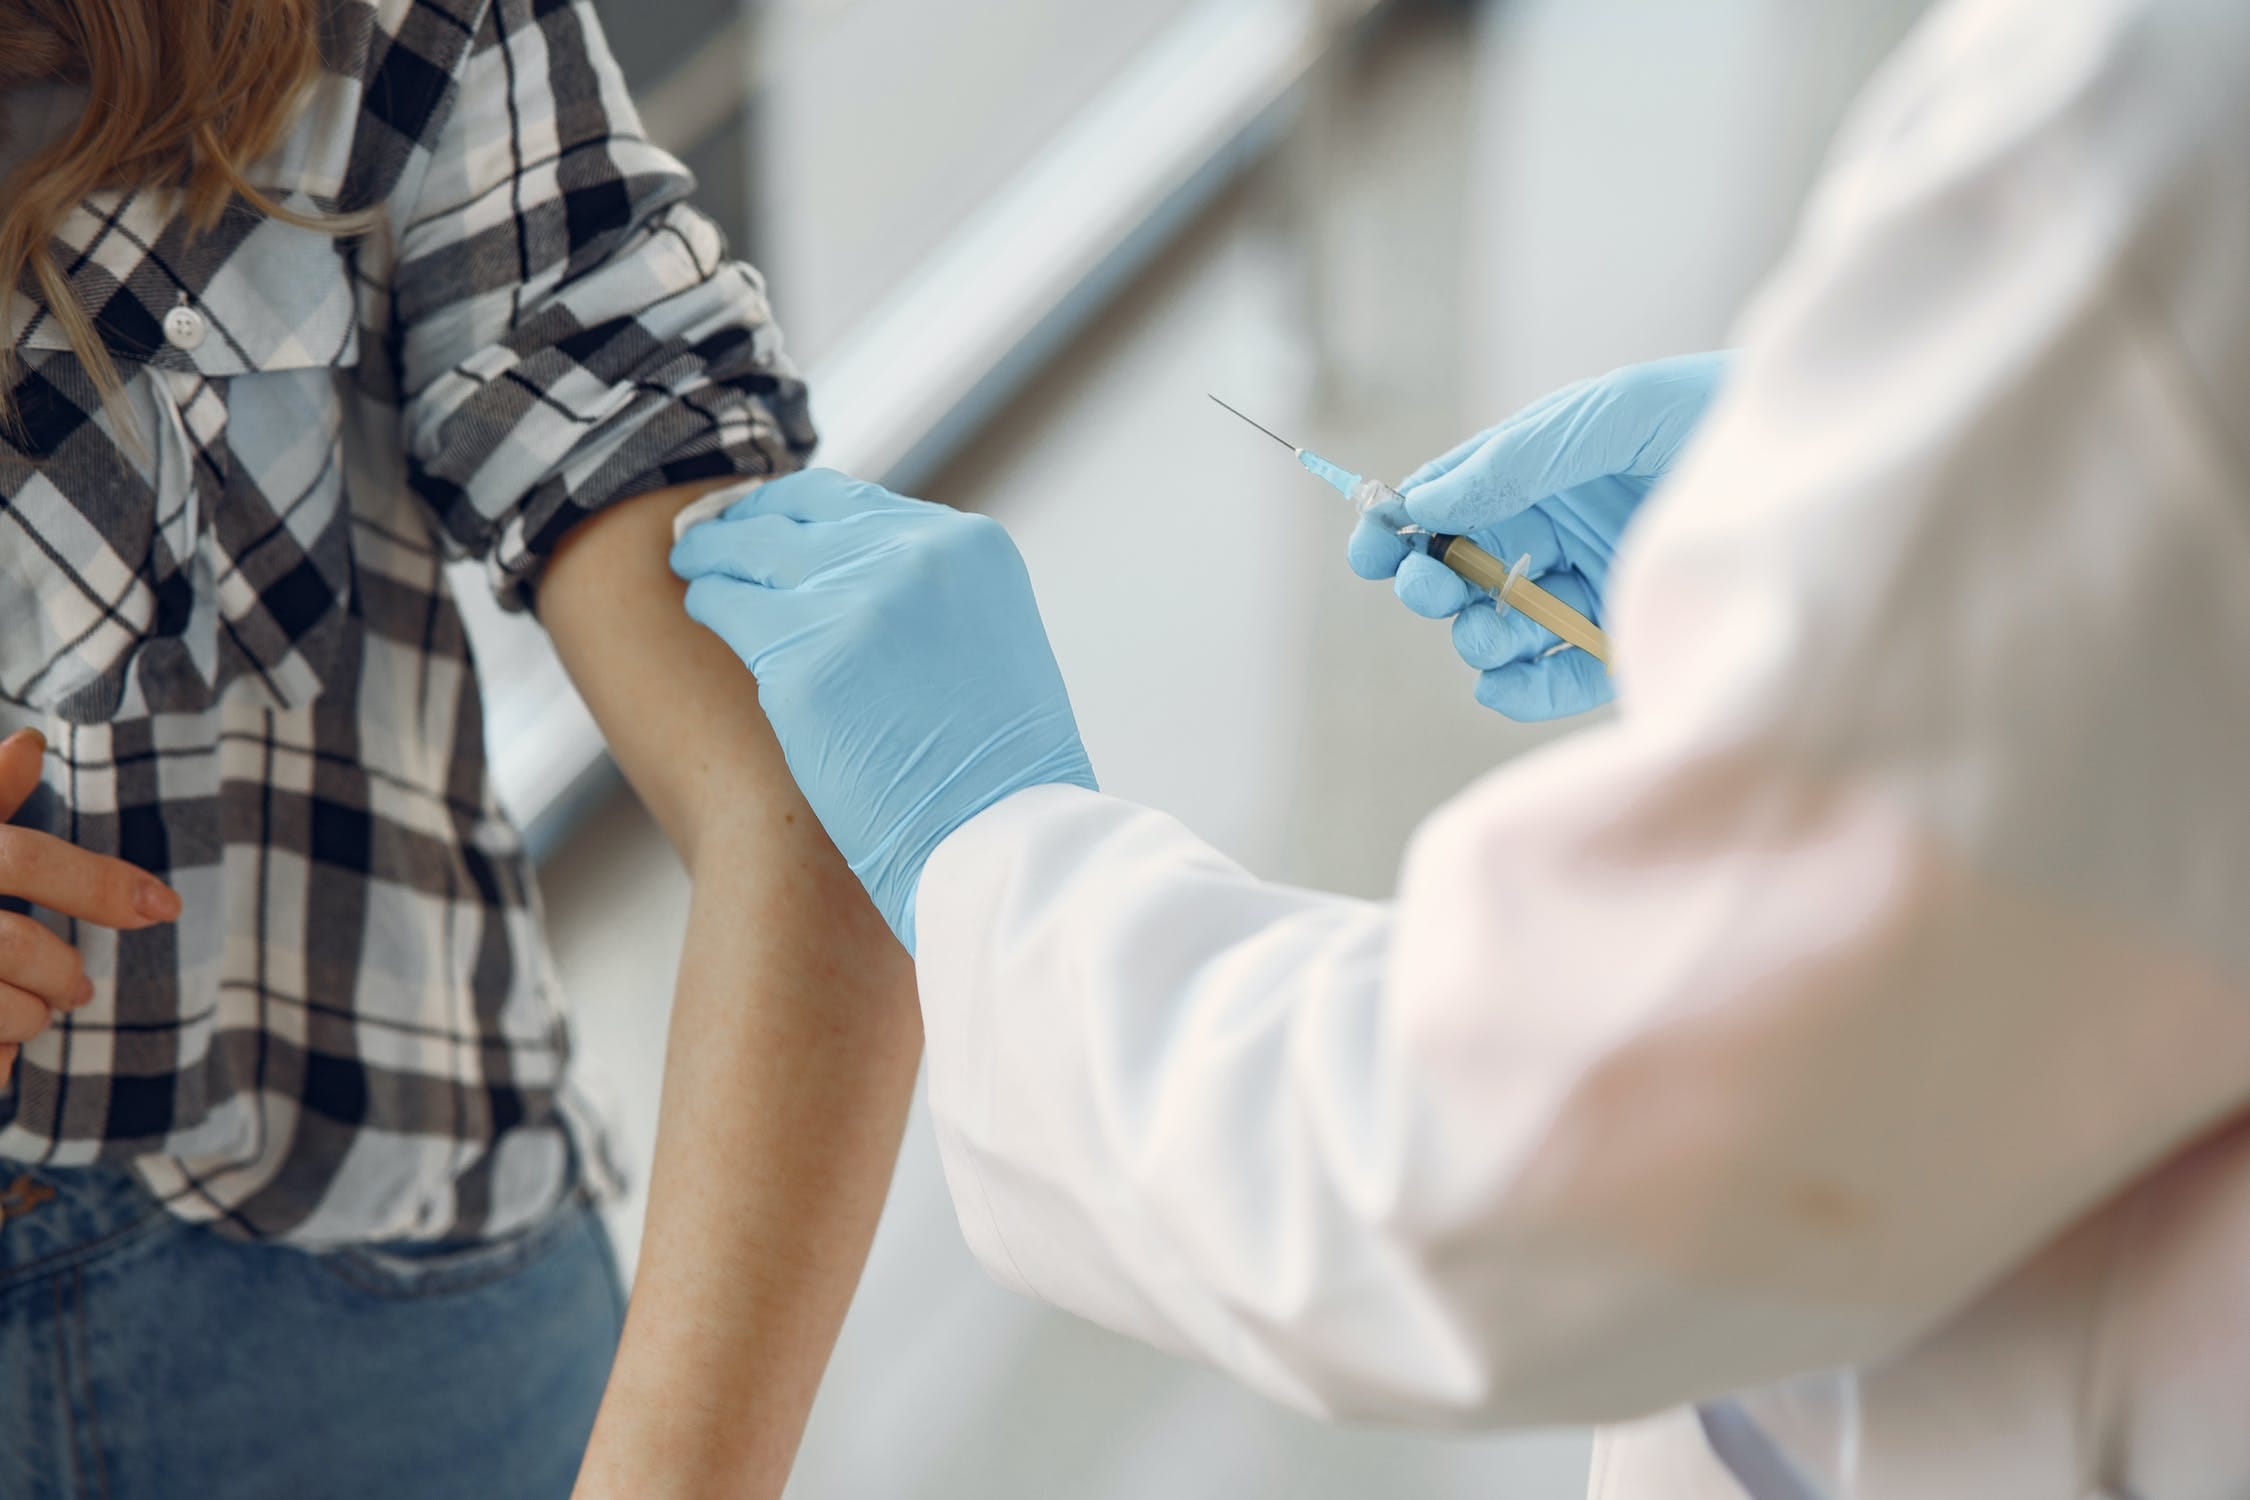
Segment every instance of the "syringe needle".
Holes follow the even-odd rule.
[[[1250,418],[1213,394],[1207,393],[1210,399],[1227,411],[1295,453],[1299,451],[1297,446],[1280,437],[1270,429]]]
[[[1399,533],[1426,537],[1426,554],[1478,587],[1492,591],[1500,607],[1514,609],[1571,645],[1587,652],[1607,666],[1610,652],[1606,633],[1578,611],[1524,576],[1528,556],[1513,568],[1465,537],[1424,532],[1419,526],[1405,526]],[[1403,511],[1403,501],[1396,491],[1378,481],[1365,479],[1308,450],[1296,446],[1211,393],[1210,400],[1291,451],[1302,466],[1345,496],[1363,517],[1385,506]]]

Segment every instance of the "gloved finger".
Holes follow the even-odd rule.
[[[684,603],[688,616],[724,640],[754,675],[758,675],[773,649],[806,628],[811,611],[804,596],[777,591],[716,574],[706,574],[689,584]]]
[[[1420,466],[1395,487],[1401,491],[1430,482],[1450,472],[1475,453],[1507,426],[1530,419],[1556,403],[1571,398],[1584,381],[1549,393],[1516,412],[1502,422],[1487,428]]]
[[[1535,579],[1570,570],[1573,564],[1554,519],[1545,508],[1534,508],[1475,534],[1471,538],[1487,552],[1511,566],[1520,558],[1528,556],[1530,575]]]
[[[676,575],[691,582],[706,576],[721,576],[744,583],[776,588],[793,587],[802,574],[803,556],[810,545],[807,534],[814,528],[784,514],[756,514],[735,518],[730,514],[690,529],[673,545],[669,564]]]
[[[1604,477],[1623,475],[1646,480],[1665,473],[1721,388],[1733,356],[1725,351],[1679,357],[1628,367],[1566,388],[1495,428],[1485,442],[1442,475],[1406,494],[1412,519],[1431,530],[1459,532],[1489,526],[1549,496]]]
[[[671,558],[675,573],[688,580],[714,574],[778,590],[798,589],[826,573],[904,545],[907,533],[926,525],[919,512],[895,511],[867,512],[844,521],[800,521],[784,515],[754,515],[741,520],[717,520],[692,529],[675,544]]]
[[[1685,373],[1646,381],[1635,367],[1570,387],[1497,428],[1482,446],[1444,475],[1405,494],[1410,516],[1431,530],[1459,532],[1492,526],[1559,492],[1614,474],[1636,472],[1651,445],[1678,445],[1672,408],[1688,400],[1666,380],[1685,380]]]
[[[1427,483],[1451,471],[1479,449],[1488,441],[1497,429],[1488,427],[1419,466],[1394,487],[1402,492]]]
[[[1514,663],[1480,674],[1475,693],[1478,703],[1516,721],[1542,722],[1592,710],[1614,697],[1613,685],[1601,662],[1582,650],[1570,649],[1529,661]]]
[[[1473,600],[1454,617],[1451,634],[1455,650],[1468,665],[1481,671],[1494,669],[1519,661],[1531,661],[1561,643],[1559,638],[1516,611],[1501,612],[1490,597]]]
[[[1357,576],[1372,581],[1391,577],[1396,574],[1400,566],[1416,549],[1393,529],[1372,518],[1363,516],[1354,528],[1347,545],[1347,563]]]
[[[1468,582],[1425,553],[1415,552],[1404,560],[1397,571],[1394,590],[1401,603],[1414,613],[1432,619],[1451,617],[1469,603],[1476,592]]]
[[[829,469],[816,468],[779,477],[757,486],[725,509],[721,517],[731,520],[762,516],[782,516],[801,521],[836,521],[871,512],[932,510],[940,507],[893,493],[882,486]]]
[[[1446,475],[1404,493],[1410,518],[1432,531],[1459,533],[1489,528],[1514,516],[1553,494],[1610,473],[1608,443],[1586,429],[1582,410],[1575,406],[1554,410],[1532,421],[1500,430],[1473,455]]]
[[[1736,352],[1724,350],[1659,359],[1615,371],[1599,380],[1601,400],[1612,412],[1603,425],[1631,450],[1613,453],[1614,472],[1642,479],[1656,478],[1670,469],[1722,389]]]

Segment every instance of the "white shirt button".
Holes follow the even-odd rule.
[[[172,346],[183,351],[193,351],[201,345],[207,334],[207,322],[202,314],[188,306],[180,305],[169,310],[163,318],[163,328],[166,339]]]

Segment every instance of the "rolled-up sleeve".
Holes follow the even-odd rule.
[[[685,201],[694,183],[680,162],[647,141],[590,4],[496,0],[483,12],[399,235],[390,299],[411,482],[450,544],[484,561],[502,604],[523,607],[548,556],[577,521],[626,496],[695,480],[774,474],[800,467],[814,444],[804,387],[787,360],[757,271],[729,256],[720,230]]]

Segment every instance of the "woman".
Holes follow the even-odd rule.
[[[673,515],[713,486],[797,467],[813,438],[754,271],[728,260],[678,164],[646,142],[585,0],[21,0],[0,7],[0,284],[8,296],[0,482],[0,729],[0,895],[0,1036],[15,1077],[0,1099],[0,1494],[555,1496],[569,1490],[620,1337],[621,1291],[592,1203],[606,1187],[599,1136],[574,1092],[528,864],[488,785],[477,682],[441,562],[476,556],[505,604],[536,605],[623,766],[696,875],[644,1267],[587,1491],[664,1492],[666,1463],[780,1481],[885,1186],[919,1042],[906,965],[790,785],[751,692],[721,645],[685,619],[664,563]],[[695,1275],[717,1242],[759,1275]]]

